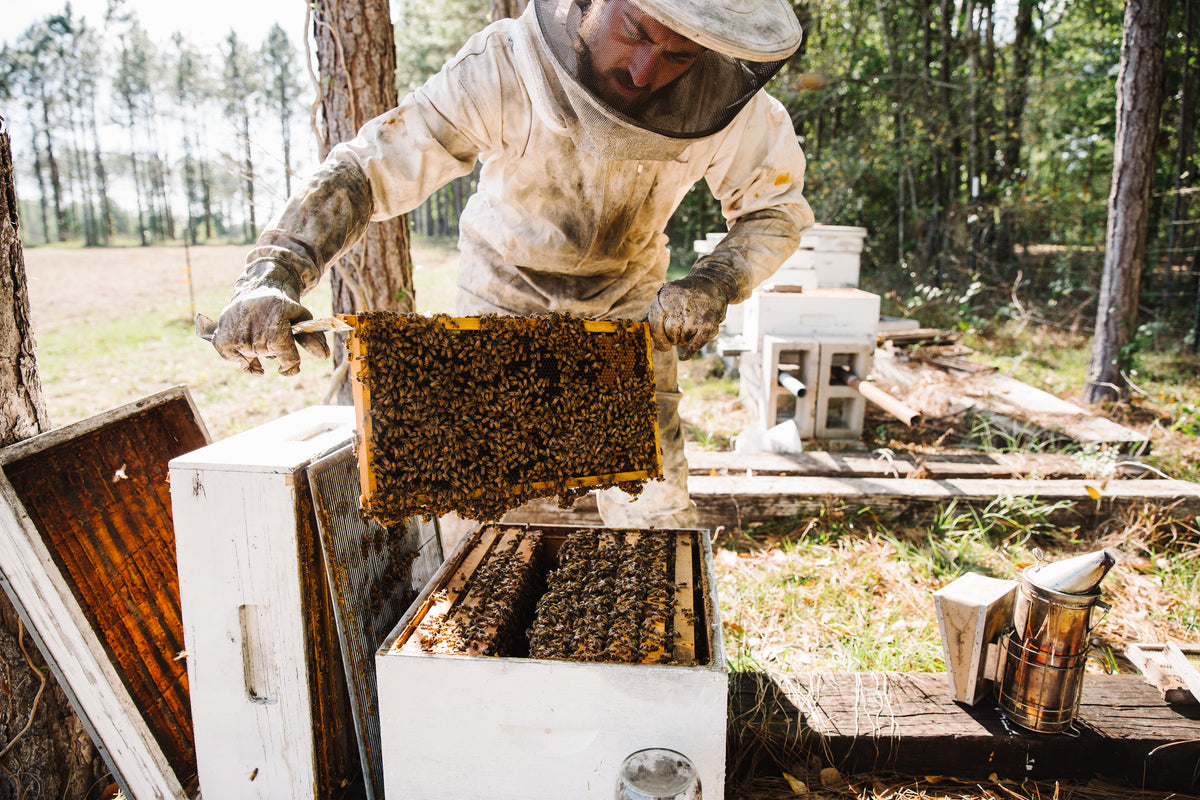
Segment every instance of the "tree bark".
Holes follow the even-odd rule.
[[[4,695],[0,709],[0,798],[46,797],[79,799],[97,797],[105,787],[103,762],[66,698],[31,641],[6,593],[0,593],[0,690]],[[17,201],[14,189],[10,141],[0,116],[0,354],[0,446],[6,446],[48,429],[50,425],[43,398],[34,351],[23,255],[18,235]]]
[[[1032,69],[1034,38],[1034,14],[1037,5],[1036,0],[1019,0],[1012,49],[1012,75],[1004,101],[1003,141],[997,183],[1015,195],[1020,196],[1012,184],[1021,182],[1022,129],[1029,92],[1028,88]],[[1013,203],[1001,200],[1003,206],[996,244],[996,260],[1000,263],[1010,263],[1015,257],[1015,239],[1013,229],[1017,218]]]
[[[318,63],[322,81],[321,107],[323,123],[320,151],[322,160],[337,143],[353,138],[364,123],[399,104],[395,85],[396,53],[388,0],[318,0],[312,5]],[[363,239],[331,269],[334,312],[389,311],[408,313],[415,309],[412,279],[407,218],[403,217],[370,224]],[[338,403],[351,404],[352,396],[348,379],[343,379],[337,393]],[[343,364],[346,357],[341,348],[335,348],[335,363]]]
[[[1159,127],[1166,28],[1170,0],[1127,0],[1118,84],[1113,176],[1109,199],[1105,257],[1099,297],[1097,321],[1084,397],[1087,402],[1122,399],[1130,391],[1121,374],[1129,358],[1124,349],[1132,340],[1136,327],[1140,282],[1145,256],[1154,161],[1154,146]]]

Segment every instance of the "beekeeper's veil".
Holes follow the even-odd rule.
[[[664,26],[706,48],[686,72],[635,111],[617,111],[586,85],[587,53],[578,33],[585,14],[598,13],[600,4],[620,0],[533,0],[543,52],[539,56],[546,79],[532,89],[550,109],[557,122],[568,130],[582,148],[603,159],[675,159],[691,140],[714,134],[724,128],[777,71],[801,43],[801,28],[788,0],[627,0],[636,8]],[[592,51],[605,45],[592,39]]]

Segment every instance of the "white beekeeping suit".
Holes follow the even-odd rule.
[[[687,492],[674,345],[688,358],[715,334],[727,304],[740,302],[790,254],[814,219],[802,192],[805,163],[786,110],[760,87],[799,44],[799,27],[789,5],[781,0],[726,0],[717,3],[662,0],[536,0],[518,20],[500,20],[474,36],[441,71],[392,110],[366,124],[354,140],[338,145],[260,238],[213,339],[223,355],[256,369],[259,357],[279,357],[281,372],[295,372],[299,363],[289,324],[308,316],[298,299],[317,283],[325,267],[359,239],[369,220],[387,219],[414,210],[436,189],[481,163],[480,184],[460,217],[458,313],[522,315],[564,311],[588,319],[650,319],[666,481],[649,483],[635,503],[617,489],[601,493],[600,510],[607,525],[682,527],[696,523]],[[730,232],[712,254],[698,260],[689,277],[664,285],[668,261],[666,223],[689,189],[702,177],[720,204]],[[638,63],[613,69],[625,92],[633,93],[644,57],[687,62],[684,73],[634,106],[615,108],[588,69],[627,54]],[[299,342],[320,355],[325,343],[299,336]]]

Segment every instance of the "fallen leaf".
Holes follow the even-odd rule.
[[[808,793],[808,788],[806,784],[786,772],[782,772],[783,776],[788,783],[794,794],[799,795],[804,795]]]

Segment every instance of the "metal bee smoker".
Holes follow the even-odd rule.
[[[1093,611],[1097,606],[1107,612],[1109,606],[1101,601],[1100,582],[1120,556],[1116,550],[1106,549],[1053,563],[1041,562],[1024,570],[1013,608],[1012,627],[1002,639],[1003,659],[998,694],[1000,708],[1008,719],[1023,727],[1037,732],[1054,733],[1068,730],[1078,713],[1085,665],[1090,649]]]

